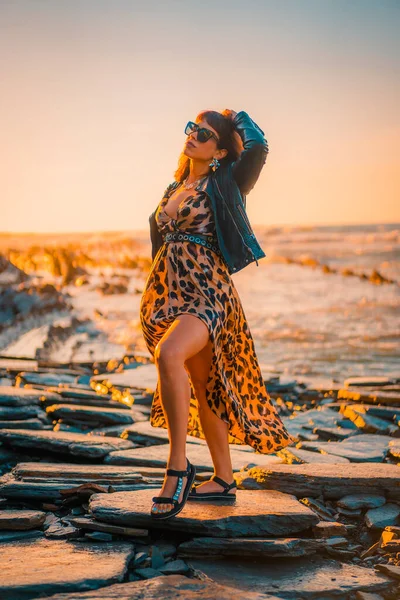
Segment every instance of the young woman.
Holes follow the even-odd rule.
[[[163,197],[150,217],[153,262],[142,294],[140,314],[143,337],[158,369],[158,380],[152,403],[150,421],[153,426],[167,428],[170,442],[167,469],[160,494],[154,497],[150,513],[156,519],[166,519],[180,513],[187,500],[235,500],[236,492],[228,443],[247,444],[262,453],[273,453],[296,441],[285,428],[265,387],[250,330],[231,274],[265,255],[256,239],[245,210],[246,196],[257,181],[269,151],[264,133],[245,111],[236,112],[227,109],[222,112],[204,111],[186,125],[185,132],[188,137],[180,157],[174,180],[166,189]],[[214,477],[192,489],[196,470],[186,457],[186,437],[188,433],[207,440],[214,467]]]

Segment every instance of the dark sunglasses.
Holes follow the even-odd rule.
[[[204,127],[199,127],[195,122],[189,121],[186,126],[184,131],[187,136],[194,132],[197,132],[197,140],[201,143],[207,142],[210,138],[214,137],[218,144],[219,140],[215,134],[210,130]]]

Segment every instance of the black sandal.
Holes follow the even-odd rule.
[[[229,491],[237,486],[235,481],[229,484],[214,474],[210,479],[213,480],[224,488],[224,491],[220,492],[213,492],[199,493],[194,485],[188,496],[188,500],[217,500],[221,499],[228,500],[236,499],[236,494],[230,494]]]
[[[152,498],[152,501],[157,504],[161,503],[173,504],[174,508],[169,511],[157,513],[150,512],[151,516],[157,519],[167,519],[172,517],[179,513],[184,507],[188,498],[189,493],[195,479],[196,471],[195,466],[190,463],[187,458],[187,468],[185,471],[181,470],[167,469],[166,474],[169,475],[177,476],[178,478],[177,486],[174,495],[171,497],[161,496]],[[187,480],[181,503],[178,500],[182,487],[183,479],[187,475]]]

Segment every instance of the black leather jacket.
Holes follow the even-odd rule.
[[[239,111],[233,120],[236,129],[242,140],[244,149],[237,160],[224,167],[220,167],[194,189],[206,191],[210,198],[214,219],[218,244],[228,269],[229,273],[238,272],[253,261],[258,265],[258,259],[266,256],[264,252],[256,239],[246,212],[246,197],[253,188],[265,163],[269,149],[264,133],[245,111]],[[149,218],[153,261],[163,242],[162,236],[158,229],[155,218],[158,206]],[[171,188],[180,185],[177,180],[167,186],[164,196],[168,193]]]

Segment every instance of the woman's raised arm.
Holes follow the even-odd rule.
[[[232,119],[235,129],[241,138],[244,149],[237,160],[231,163],[232,175],[236,182],[242,194],[246,195],[251,191],[258,179],[261,171],[266,161],[269,150],[267,141],[264,136],[264,132],[260,128],[245,111],[239,111]]]

